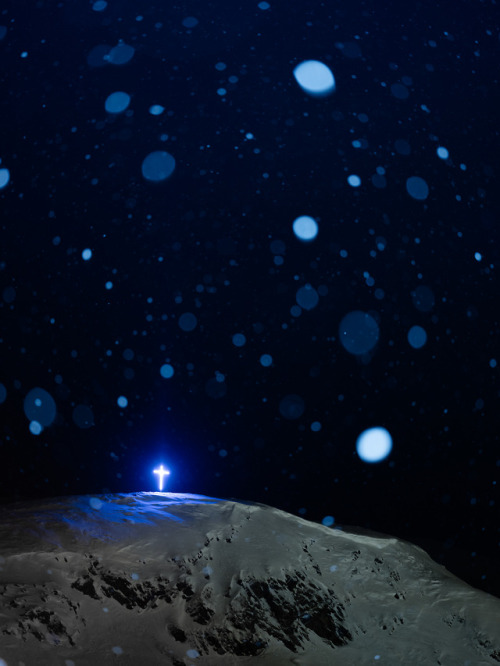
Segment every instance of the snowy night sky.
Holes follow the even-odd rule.
[[[407,3],[205,2],[167,3],[100,0],[78,3],[43,1],[8,4],[0,12],[1,99],[0,182],[0,494],[2,499],[157,490],[154,469],[161,463],[170,470],[165,489],[263,502],[326,525],[356,525],[413,541],[465,581],[500,596],[499,553],[500,424],[498,118],[500,109],[498,80],[499,12],[492,0]],[[389,445],[381,461],[366,461],[360,434],[378,427]]]

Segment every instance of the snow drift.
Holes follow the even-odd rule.
[[[124,666],[204,666],[254,663],[265,666],[290,664],[318,666],[409,665],[476,666],[500,664],[500,601],[463,583],[435,562],[420,548],[392,537],[367,535],[327,528],[267,506],[185,494],[159,493],[67,497],[14,504],[0,509],[0,666],[105,666],[112,663]]]

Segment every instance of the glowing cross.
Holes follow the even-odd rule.
[[[154,472],[154,473],[159,475],[159,488],[160,492],[162,491],[163,487],[163,480],[165,475],[169,475],[171,471],[165,470],[162,463],[159,468],[152,471]]]

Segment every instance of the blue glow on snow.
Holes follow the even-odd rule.
[[[482,256],[480,252],[475,252],[474,257],[476,260],[476,261],[480,262],[482,260]]]
[[[126,493],[94,496],[76,496],[64,498],[63,506],[58,500],[47,500],[42,511],[30,515],[35,519],[34,530],[38,521],[42,522],[51,517],[66,524],[70,530],[80,532],[88,539],[98,539],[105,542],[123,539],[123,535],[129,530],[129,526],[138,524],[164,526],[166,520],[181,524],[190,519],[182,515],[176,515],[167,509],[188,505],[200,505],[215,504],[223,501],[216,498],[190,494],[181,494],[161,492]],[[46,527],[41,527],[41,538],[46,540],[52,536],[51,542],[63,546],[60,542],[64,535],[48,535]],[[69,533],[67,538],[71,541],[74,537]]]
[[[127,109],[130,103],[131,99],[130,95],[126,93],[121,91],[117,91],[110,94],[107,98],[105,102],[105,109],[108,113],[117,114],[121,113]]]
[[[145,179],[154,182],[160,182],[170,177],[174,171],[176,163],[174,157],[169,153],[165,151],[154,151],[147,155],[142,164],[142,173]]]
[[[330,527],[334,524],[335,520],[333,516],[327,515],[329,516],[325,516],[322,520],[322,524],[327,527]]]
[[[119,396],[117,400],[117,403],[119,407],[123,408],[127,407],[128,403],[128,401],[126,397],[124,396]]]
[[[364,462],[375,463],[382,461],[389,455],[392,449],[392,438],[388,431],[382,427],[374,427],[368,429],[361,433],[356,442],[356,450],[359,456]]]
[[[164,489],[163,488],[164,477],[170,475],[170,471],[166,470],[161,463],[160,467],[154,470],[153,471],[154,474],[158,474],[159,478],[159,490],[160,492]]]
[[[320,61],[312,60],[308,60],[301,63],[293,69],[293,74],[300,87],[307,93],[313,96],[323,96],[329,94],[335,90],[335,78],[330,68]]]
[[[318,224],[313,218],[309,216],[303,215],[295,219],[293,223],[293,230],[297,238],[302,241],[310,241],[314,239],[318,233]]]
[[[92,252],[91,249],[87,248],[83,250],[81,255],[83,260],[86,261],[90,260],[92,256]]]

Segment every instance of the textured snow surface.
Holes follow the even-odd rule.
[[[329,529],[267,506],[185,494],[159,493],[67,497],[12,505],[0,509],[0,663],[9,666],[163,666],[244,664],[252,662],[264,665],[297,664],[316,666],[409,665],[476,666],[500,664],[500,600],[476,590],[451,575],[419,548],[395,538]]]

